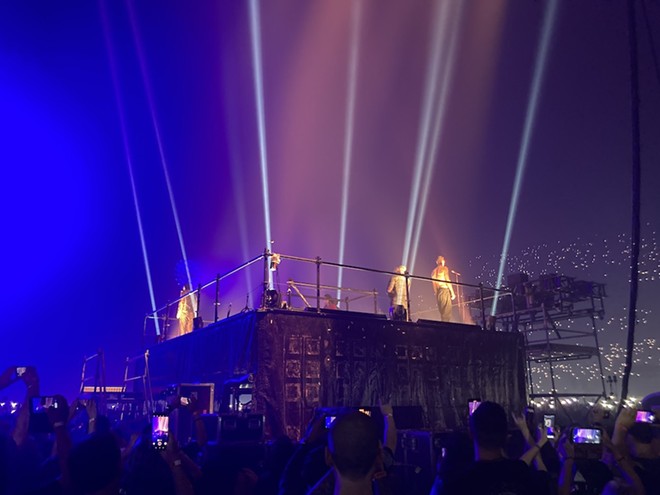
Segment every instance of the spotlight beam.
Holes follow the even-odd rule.
[[[359,49],[359,39],[361,15],[361,1],[357,0],[354,4],[351,26],[351,34],[348,79],[348,94],[346,114],[344,147],[341,210],[339,252],[339,264],[343,265],[344,261],[349,190],[354,129],[355,98],[357,82],[357,69]],[[341,289],[343,281],[343,269],[341,265],[338,270],[337,295],[337,300],[341,301]]]
[[[446,31],[447,11],[450,2],[440,2],[436,7],[436,14],[434,19],[432,32],[434,33],[431,48],[429,52],[429,67],[427,71],[422,106],[422,114],[420,122],[420,132],[417,145],[407,220],[402,259],[402,265],[409,266],[410,249],[415,219],[417,212],[422,176],[427,153],[430,123],[432,118],[433,104],[436,98],[437,90],[437,84],[442,56]]]
[[[136,184],[134,175],[129,143],[123,102],[119,86],[117,66],[111,40],[109,21],[104,1],[100,0],[99,5],[104,35],[105,43],[109,61],[114,93],[120,124],[124,152],[128,169],[131,186],[132,196],[134,204],[142,252],[152,309],[154,313],[157,308],[155,300],[154,289],[151,273],[145,236],[141,215]],[[160,337],[161,332],[158,318],[154,318],[156,333]]]
[[[546,67],[548,55],[555,23],[558,4],[558,0],[549,0],[546,7],[533,75],[532,85],[528,101],[528,105],[517,163],[516,171],[502,250],[495,288],[501,286],[515,220],[521,188],[527,163],[527,159],[539,101]],[[491,310],[491,315],[495,315],[498,298],[493,298]]]
[[[270,218],[267,155],[265,125],[265,117],[263,87],[262,61],[260,27],[260,16],[258,0],[250,0],[249,5],[251,42],[252,52],[252,60],[254,75],[254,86],[256,103],[260,160],[261,178],[266,242],[265,246],[270,249],[272,239]],[[269,287],[272,287],[272,272],[269,270]]]
[[[156,116],[155,106],[146,66],[145,58],[140,38],[136,20],[132,1],[128,0],[126,2],[129,14],[133,38],[137,51],[142,80],[144,85],[157,144],[170,202],[180,247],[181,253],[185,268],[187,281],[190,289],[194,288],[192,281],[189,264],[184,242],[181,225],[177,209],[167,163],[165,158],[159,125]],[[196,306],[196,299],[193,297],[193,306]],[[195,312],[198,309],[194,307]]]
[[[457,4],[458,11],[450,13],[448,23],[450,23],[448,30],[449,43],[446,54],[448,58],[442,68],[442,77],[438,97],[434,109],[434,119],[431,133],[432,139],[429,152],[425,156],[424,171],[420,198],[418,202],[417,211],[414,227],[410,261],[408,266],[412,274],[414,271],[419,243],[432,181],[436,156],[442,134],[448,96],[454,71],[454,63],[457,50],[457,43],[464,3]]]

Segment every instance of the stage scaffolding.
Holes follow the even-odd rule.
[[[580,280],[571,277],[552,274],[542,276],[535,280],[529,280],[525,274],[516,274],[509,277],[509,288],[513,297],[497,301],[497,310],[487,325],[495,329],[520,332],[524,334],[530,399],[547,398],[553,400],[563,397],[604,398],[606,393],[598,335],[599,323],[604,317],[605,284]],[[576,390],[561,393],[557,391],[557,368],[562,363],[573,361],[590,362],[595,361],[602,392],[593,393]],[[535,386],[534,367],[537,373],[549,377]],[[472,300],[473,306],[480,301]]]

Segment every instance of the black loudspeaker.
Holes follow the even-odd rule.
[[[423,409],[421,406],[393,406],[393,412],[394,418],[397,429],[403,430],[410,429],[421,429],[425,427],[425,423]]]
[[[224,414],[220,416],[219,440],[223,443],[230,442],[244,442],[259,443],[263,441],[264,435],[264,416],[257,414],[240,415],[232,414]]]
[[[430,492],[436,472],[436,455],[434,445],[433,433],[429,431],[413,430],[398,430],[397,435],[397,449],[394,457],[397,462],[397,473],[403,480],[403,486],[407,487],[406,493],[410,495],[426,495]]]

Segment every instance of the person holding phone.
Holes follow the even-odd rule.
[[[645,422],[637,421],[637,411],[633,409],[622,409],[616,419],[613,437],[613,443],[625,456],[630,458],[635,472],[639,477],[647,493],[652,493],[660,487],[660,454],[653,447],[654,438],[658,435],[655,425]]]
[[[483,401],[469,418],[469,428],[473,441],[475,462],[462,473],[447,479],[440,492],[443,495],[449,495],[471,493],[508,493],[520,495],[524,494],[535,495],[540,494],[549,495],[549,487],[541,481],[526,463],[517,459],[507,459],[504,454],[504,448],[508,433],[508,425],[507,414],[502,406],[493,402]]]

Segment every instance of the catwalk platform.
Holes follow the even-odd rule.
[[[275,309],[252,311],[236,315],[194,332],[156,345],[149,349],[149,369],[154,390],[176,383],[215,383],[216,409],[227,409],[227,383],[241,383],[250,387],[251,403],[240,406],[265,416],[267,436],[274,437],[285,434],[297,439],[317,407],[377,406],[380,400],[389,400],[395,406],[420,406],[422,414],[423,427],[436,431],[463,427],[466,423],[468,398],[498,401],[510,410],[519,410],[524,406],[526,395],[524,350],[521,336],[516,333],[485,331],[476,326],[428,321],[396,322],[374,315],[341,311],[300,311]]]

